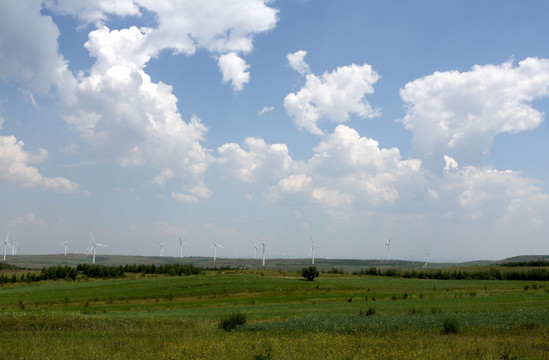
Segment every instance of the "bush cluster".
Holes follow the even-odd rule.
[[[457,334],[459,331],[459,320],[455,317],[448,317],[450,318],[445,318],[443,322],[443,333],[446,334]]]
[[[301,273],[302,276],[308,281],[313,281],[315,277],[319,277],[319,273],[315,266],[311,266],[309,267],[302,268]]]
[[[229,314],[229,315],[225,316],[220,320],[219,324],[219,328],[229,332],[233,330],[238,326],[243,325],[246,323],[246,315],[240,311],[236,311]]]

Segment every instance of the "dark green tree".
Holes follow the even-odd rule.
[[[302,276],[308,281],[313,281],[315,277],[319,277],[319,273],[315,266],[311,266],[309,267],[302,268],[301,273]]]

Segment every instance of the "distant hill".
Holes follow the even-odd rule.
[[[498,261],[483,260],[458,263],[428,263],[425,267],[425,262],[397,260],[359,259],[315,259],[315,266],[321,271],[328,271],[334,269],[346,271],[351,271],[371,268],[386,269],[441,268],[475,266],[486,265],[509,262],[517,262],[541,260],[549,261],[549,255],[527,255],[513,257]],[[218,258],[214,262],[212,257],[186,257],[182,259],[175,257],[145,256],[115,255],[96,255],[96,264],[111,266],[131,264],[158,265],[174,263],[190,264],[205,268],[227,268],[262,269],[261,259],[237,258]],[[7,256],[5,263],[23,268],[36,269],[53,266],[74,266],[85,263],[91,264],[91,257],[80,254],[68,254],[66,258],[61,254],[53,254],[51,255],[25,255]],[[265,268],[269,269],[291,271],[298,271],[303,267],[312,266],[310,257],[299,259],[267,259]]]
[[[549,261],[549,255],[519,255],[521,256],[516,256],[508,258],[498,261],[498,263],[504,263],[521,262],[542,261]]]

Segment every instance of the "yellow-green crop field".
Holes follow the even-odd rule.
[[[174,276],[129,275],[118,279],[85,279],[6,284],[0,287],[0,359],[423,359],[549,359],[549,284],[541,281],[467,280],[432,280],[361,276],[346,274],[322,274],[313,281],[305,281],[297,272],[246,270],[206,271],[202,275]],[[220,320],[234,313],[244,314],[246,322],[230,331],[220,329]]]

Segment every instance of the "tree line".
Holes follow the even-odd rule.
[[[75,267],[67,266],[54,266],[41,269],[41,273],[33,273],[21,274],[18,278],[14,273],[10,276],[4,274],[0,275],[0,284],[20,282],[33,282],[45,280],[75,280],[79,276],[85,278],[103,278],[103,279],[123,277],[126,273],[149,274],[158,274],[172,276],[197,275],[202,273],[202,269],[189,264],[140,265],[107,266],[94,264],[80,264]]]
[[[533,269],[518,271],[508,271],[502,272],[496,268],[492,268],[485,270],[456,270],[452,271],[434,270],[399,270],[391,269],[381,270],[374,267],[353,271],[353,275],[363,275],[378,276],[423,279],[450,280],[520,280],[545,281],[549,280],[549,270],[544,268]]]

